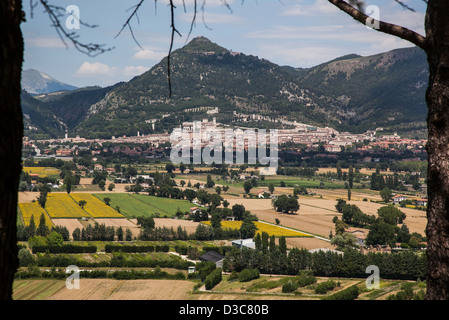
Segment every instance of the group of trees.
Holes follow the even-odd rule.
[[[408,189],[404,185],[403,180],[396,171],[393,175],[381,175],[379,167],[376,167],[376,172],[372,173],[371,178],[370,189],[379,191],[385,188],[391,189],[392,190],[405,191]],[[420,184],[417,178],[414,184],[417,190]],[[418,178],[417,174],[412,176]],[[410,180],[411,175],[407,174]]]
[[[37,227],[34,219],[34,215],[31,217],[30,222],[27,226],[19,225],[17,227],[17,232],[16,236],[18,241],[29,241],[30,238],[37,236],[44,237],[48,237],[51,233],[56,233],[65,241],[69,241],[69,232],[66,227],[56,226],[48,227],[44,214],[41,214]]]
[[[340,254],[332,251],[326,251],[310,252],[303,248],[293,248],[289,251],[285,253],[280,250],[279,245],[272,249],[270,248],[264,252],[263,250],[244,248],[240,250],[236,249],[227,252],[223,265],[224,270],[230,272],[234,270],[239,271],[249,268],[257,268],[261,273],[274,274],[297,275],[302,270],[310,270],[315,276],[342,277],[357,277],[366,278],[367,274],[365,273],[367,266],[372,265],[379,266],[381,278],[402,279],[414,280],[425,277],[426,271],[426,258],[425,254],[418,254],[408,251],[391,254],[371,253],[363,254],[356,250],[345,250],[344,254]]]
[[[409,230],[404,221],[407,215],[393,205],[384,206],[378,209],[377,218],[373,215],[368,215],[364,213],[355,205],[348,204],[342,199],[337,199],[336,210],[342,214],[342,220],[338,219],[338,217],[334,217],[333,221],[335,225],[335,238],[332,243],[338,244],[342,247],[346,245],[354,247],[355,237],[348,236],[345,230],[350,226],[368,228],[369,231],[365,241],[366,246],[375,245],[383,245],[387,244],[391,247],[394,247],[396,243],[401,243],[403,247],[420,248],[420,242],[425,240],[420,234],[416,233],[410,234]],[[401,227],[397,226],[401,223]]]
[[[109,226],[109,227],[104,224],[100,224],[96,221],[93,227],[90,223],[86,228],[77,228],[72,232],[72,236],[74,241],[113,241],[117,238],[119,241],[124,240],[123,234],[123,230],[120,226],[116,231],[113,226]],[[129,238],[127,234],[131,234],[128,228],[126,230],[126,235],[125,237],[127,241],[132,240],[130,236]]]
[[[292,214],[299,210],[300,206],[298,200],[295,196],[287,195],[284,194],[279,196],[278,197],[277,199],[273,199],[273,206],[277,212]]]

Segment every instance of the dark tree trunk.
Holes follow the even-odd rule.
[[[427,282],[427,300],[449,300],[449,294],[449,0],[429,0],[428,4],[425,24],[427,41],[426,49],[429,66],[429,84],[426,94],[428,109],[427,123],[428,127],[428,141],[427,148],[429,164],[428,169],[428,194],[429,198],[427,214],[427,223],[426,234],[428,239],[427,256],[428,267]]]
[[[0,300],[12,299],[12,285],[17,266],[16,226],[18,187],[21,168],[21,154],[23,130],[22,115],[20,102],[21,84],[21,75],[23,56],[23,40],[20,25],[22,17],[22,9],[21,0],[0,0],[0,22],[1,26],[0,37]]]

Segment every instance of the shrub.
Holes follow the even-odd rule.
[[[179,253],[181,255],[187,255],[188,253],[188,247],[186,246],[180,245],[176,245],[175,248],[175,252]]]
[[[155,247],[151,245],[122,245],[106,244],[105,247],[105,251],[106,253],[119,252],[133,253],[146,252],[153,252],[155,251]]]
[[[168,252],[169,250],[169,245],[156,245],[155,250],[157,252]]]
[[[21,248],[18,253],[19,267],[22,267],[34,264],[35,262],[34,256],[31,253],[28,249],[24,248]]]
[[[47,251],[50,253],[56,253],[54,254],[61,253],[96,253],[97,251],[97,247],[93,245],[84,246],[80,245],[70,244],[65,244],[60,246],[40,245],[35,245],[32,247],[32,251],[34,254],[37,253],[43,253]]]
[[[321,283],[317,285],[317,286],[315,289],[315,293],[320,294],[324,294],[328,292],[326,291],[330,291],[334,289],[337,285],[338,284],[334,281],[332,280],[328,280],[326,281]]]
[[[297,281],[299,287],[304,287],[308,285],[314,284],[316,281],[316,279],[312,272],[313,271],[307,270],[302,270],[304,271],[300,271]]]
[[[200,281],[204,281],[208,275],[216,269],[216,265],[214,262],[210,261],[203,261],[196,265],[196,268],[198,272],[198,277],[202,280]]]
[[[254,269],[245,269],[241,271],[238,277],[240,283],[241,282],[245,282],[250,281],[254,279],[256,279],[260,277],[260,273],[258,269],[256,268],[252,268]]]
[[[210,290],[219,283],[221,282],[222,278],[222,268],[217,268],[208,275],[204,281],[206,290]]]
[[[238,279],[238,274],[234,269],[228,278],[228,281],[233,281]]]
[[[289,281],[282,286],[282,292],[285,293],[290,293],[295,291],[298,287],[298,286],[297,282],[289,280]]]
[[[340,291],[329,296],[323,299],[326,300],[353,300],[357,298],[359,293],[359,290],[357,286],[356,285],[352,285],[354,286],[351,286],[346,289]]]

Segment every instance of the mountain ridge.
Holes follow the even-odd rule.
[[[44,94],[60,91],[69,90],[69,91],[74,90],[78,88],[69,84],[64,83],[52,77],[45,73],[35,69],[31,68],[23,71],[22,74],[22,79],[21,83],[24,90],[33,95]]]
[[[153,133],[153,127],[144,120],[157,119],[155,132],[170,131],[184,121],[188,121],[207,116],[205,112],[196,114],[184,111],[198,107],[219,108],[220,112],[215,115],[218,121],[232,125],[236,120],[232,112],[252,113],[274,118],[284,118],[314,125],[328,125],[340,130],[360,132],[382,126],[408,130],[411,124],[421,131],[425,129],[424,125],[426,109],[424,95],[428,74],[425,56],[418,48],[398,49],[370,56],[346,55],[311,68],[297,68],[276,65],[265,59],[228,50],[203,37],[193,38],[186,46],[173,51],[171,58],[171,77],[173,96],[169,100],[167,80],[167,58],[163,59],[148,71],[128,81],[96,91],[96,98],[84,97],[84,102],[72,104],[80,107],[76,117],[71,117],[70,111],[64,110],[63,101],[57,98],[51,103],[44,103],[50,111],[55,112],[68,124],[69,131],[87,137],[106,137],[122,135],[134,135],[139,131],[144,134]],[[67,95],[78,101],[73,92]]]

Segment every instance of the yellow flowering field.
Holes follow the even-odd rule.
[[[294,230],[290,229],[280,226],[274,225],[260,221],[253,221],[257,228],[257,233],[267,232],[269,236],[275,235],[273,236],[278,237],[283,236],[288,237],[311,237],[310,235]],[[224,229],[240,229],[242,221],[221,221],[221,227]],[[210,221],[203,221],[204,224],[210,225]]]
[[[54,225],[44,209],[37,203],[39,202],[32,202],[28,203],[18,203],[19,207],[25,227],[29,225],[31,220],[31,217],[34,216],[34,221],[37,228],[39,225],[41,214],[43,213],[45,217],[46,223],[46,225],[50,228]]]
[[[97,218],[123,218],[125,217],[96,197],[91,194],[87,193],[71,193],[70,195],[77,204],[81,200],[87,201],[85,207],[84,205],[84,210],[88,212],[92,217]],[[104,197],[107,197],[107,194],[104,194]]]
[[[68,194],[64,193],[49,193],[47,197],[47,201],[45,207],[48,213],[51,218],[73,218],[90,217],[90,215],[77,204]]]
[[[51,167],[23,167],[23,171],[29,173],[34,174],[38,174],[40,178],[45,177],[52,175],[57,175],[60,173],[59,169],[58,169]]]

